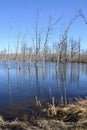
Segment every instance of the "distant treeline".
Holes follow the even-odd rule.
[[[12,60],[30,62],[28,61],[33,61],[37,62],[42,61],[44,60],[46,62],[50,61],[55,62],[64,62],[62,63],[68,62],[72,62],[83,63],[87,63],[87,53],[86,51],[79,53],[74,53],[72,57],[72,54],[68,53],[65,55],[61,53],[59,54],[57,54],[53,53],[55,54],[51,53],[53,54],[50,53],[45,55],[45,58],[44,55],[40,54],[36,57],[36,55],[32,53],[30,54],[31,53],[27,54],[29,53],[25,54],[27,53],[23,53],[17,54],[18,55],[11,53],[13,54],[10,53],[9,55],[4,53],[5,54],[0,54],[0,60],[6,60],[4,61]],[[37,61],[36,60],[37,57]]]

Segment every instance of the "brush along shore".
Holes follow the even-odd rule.
[[[26,114],[25,116],[24,114],[24,120],[20,121],[17,117],[14,121],[8,121],[4,119],[5,118],[0,116],[0,130],[62,130],[60,129],[69,130],[86,130],[87,128],[87,99],[76,99],[78,100],[74,103],[68,104],[65,106],[62,104],[56,107],[55,106],[54,104],[47,104],[49,105],[45,108],[40,107],[42,106],[37,106],[37,108],[35,110],[34,114],[33,114],[31,119],[29,121]]]

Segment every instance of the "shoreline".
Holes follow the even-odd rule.
[[[56,108],[54,104],[48,104],[48,106],[44,108],[43,108],[40,106],[36,106],[35,114],[34,112],[32,118],[31,117],[29,121],[27,118],[27,115],[24,116],[24,120],[22,120],[22,121],[17,118],[13,121],[4,120],[4,119],[1,115],[0,118],[0,130],[31,130],[57,130],[64,129],[68,130],[68,128],[71,128],[71,130],[76,130],[74,129],[79,130],[79,129],[83,130],[86,130],[87,126],[87,99],[77,99],[75,103],[72,103],[68,104],[65,106],[62,104],[61,104],[58,106]]]

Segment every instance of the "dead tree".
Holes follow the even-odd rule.
[[[80,50],[81,52],[80,47],[80,41],[81,40],[77,41],[73,39],[70,40],[71,46],[71,62],[75,61],[78,62],[76,61],[80,62]]]
[[[18,34],[17,39],[16,48],[15,52],[16,50],[15,59],[15,60],[19,59],[19,52],[18,54],[19,50],[19,46],[20,40],[19,42],[20,36],[20,34]]]
[[[50,32],[52,28],[52,21],[53,17],[51,16],[50,16],[48,24],[47,30],[44,43],[44,48],[43,61],[47,60],[46,59],[47,51],[47,46],[49,45],[47,45]]]
[[[33,56],[32,47],[30,47],[25,49],[29,52],[27,54],[28,66],[28,70],[30,70],[31,64],[31,60],[33,60]]]
[[[59,55],[60,55],[59,59],[61,60],[62,55],[63,51],[65,52],[64,55],[63,55],[65,58],[63,58],[65,63],[66,60],[66,49],[67,51],[66,47],[67,49],[67,44],[66,40],[68,35],[69,30],[71,26],[78,17],[82,17],[83,20],[86,25],[87,23],[87,21],[82,11],[80,9],[75,16],[71,19],[68,25],[65,30],[63,35],[62,36],[62,40],[61,38],[60,43],[61,49],[59,50],[61,50]],[[81,49],[80,48],[81,44],[80,46],[80,42],[79,40],[76,44],[75,40],[74,43],[71,43],[71,60],[72,60],[76,52],[78,52],[78,60],[80,63],[80,53]],[[65,48],[65,51],[64,50]]]
[[[47,30],[45,37],[44,44],[43,57],[43,65],[45,60],[46,62],[46,58],[49,51],[48,48],[49,50],[48,43],[49,37],[55,25],[60,21],[62,17],[61,17],[54,22],[53,23],[54,15],[50,15],[48,23]]]
[[[13,28],[11,24],[10,29],[9,36],[8,49],[8,69],[10,69],[10,44],[11,40],[12,28]]]
[[[17,37],[17,41],[16,45],[17,43],[16,48],[15,61],[16,59],[18,63],[18,67],[20,70],[20,59],[19,50],[19,46],[20,40],[19,42],[20,36],[20,34],[19,33]]]
[[[35,66],[38,66],[39,58],[40,54],[41,40],[42,31],[40,31],[39,26],[39,18],[40,16],[38,11],[37,13],[36,20],[35,33],[35,38],[36,36],[35,40],[36,38],[35,42],[34,47],[35,45]]]
[[[67,56],[67,35],[64,39],[63,36],[60,40],[60,45],[59,58],[59,62],[64,62],[65,63],[67,59],[66,54]]]
[[[60,47],[59,58],[59,62],[62,61],[62,62],[66,62],[67,60],[67,43],[68,45],[67,39],[69,30],[71,26],[77,18],[78,16],[79,15],[75,15],[69,22],[61,38],[60,39],[60,43],[59,41]]]
[[[39,22],[39,18],[40,16],[38,12],[37,13],[36,23],[35,32],[35,45],[34,43],[35,49],[35,65],[38,66],[38,64],[40,56],[41,42],[42,35],[43,31],[41,30]],[[48,23],[47,30],[45,34],[45,36],[42,36],[45,38],[43,44],[43,64],[46,59],[46,57],[48,53],[49,48],[48,50],[49,46],[48,48],[48,41],[50,34],[50,33],[55,25],[58,23],[61,18],[60,18],[54,22],[53,23],[54,16],[52,15],[50,15],[49,22]]]
[[[78,60],[80,63],[80,59],[81,47],[81,43],[80,42],[81,40],[79,38],[78,45]]]
[[[71,40],[71,63],[73,61],[75,56],[76,56],[78,48],[77,41],[76,41],[72,39]]]
[[[25,32],[22,38],[21,45],[21,58],[19,58],[23,61],[27,61],[26,60],[27,55],[26,57],[27,54],[27,50],[28,46],[27,48],[26,37],[26,32]]]

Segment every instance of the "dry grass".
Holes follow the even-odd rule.
[[[47,107],[49,108],[46,108],[43,110],[49,117],[64,121],[65,122],[77,122],[82,119],[87,119],[87,99],[81,100],[83,99],[78,99],[80,100],[77,100],[75,104],[69,104],[66,106],[62,107],[62,108],[58,106],[59,107],[52,106],[51,104]]]
[[[45,130],[43,129],[48,130],[57,130],[55,129],[59,130],[63,129],[68,130],[70,128],[72,130],[86,130],[87,128],[87,99],[82,100],[82,99],[77,100],[74,104],[69,104],[66,106],[58,107],[60,106],[56,107],[54,106],[56,105],[50,104],[49,104],[47,108],[40,108],[35,110],[36,112],[35,116],[36,116],[32,121],[24,121],[19,121],[17,117],[14,121],[4,121],[2,117],[0,115],[0,130],[18,130],[16,129],[21,130]],[[28,117],[24,116],[24,119],[25,120],[25,118],[27,118]],[[37,117],[39,118],[36,118]]]

